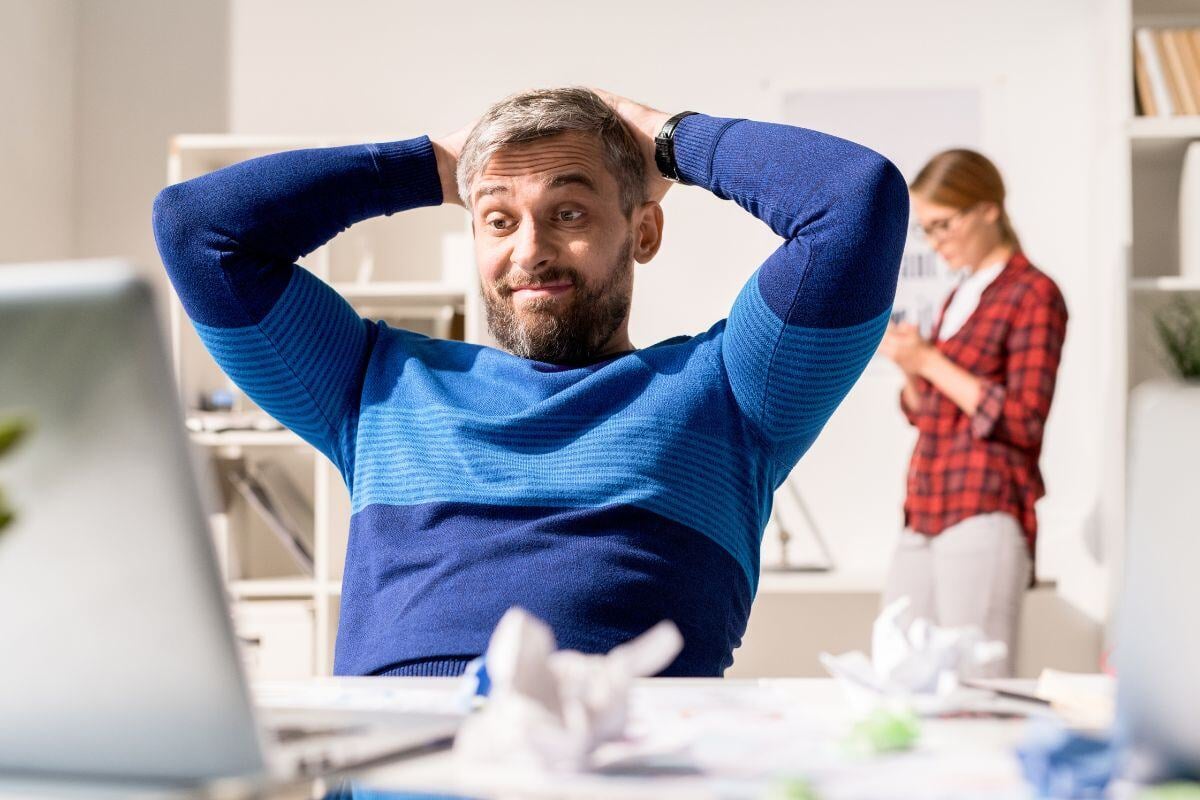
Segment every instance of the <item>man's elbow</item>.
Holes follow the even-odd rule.
[[[851,251],[847,253],[849,262],[858,265],[860,281],[878,287],[882,293],[876,307],[890,306],[893,300],[908,229],[909,201],[907,186],[903,176],[891,161],[876,152],[868,151],[854,175],[843,206],[849,237],[843,242]]]
[[[910,202],[904,177],[892,162],[884,156],[864,147],[844,177],[844,189],[837,207],[837,214],[846,224],[846,232],[852,234],[843,242],[848,246],[867,253],[878,263],[883,263],[895,278],[907,235]]]
[[[158,193],[153,202],[152,209],[152,229],[157,246],[164,265],[169,273],[182,267],[191,242],[196,241],[195,223],[198,217],[193,208],[191,193],[186,184],[175,184],[166,187]]]
[[[152,229],[160,251],[164,251],[164,246],[176,240],[179,233],[181,220],[185,215],[181,213],[182,199],[182,194],[177,185],[170,185],[161,190],[154,199],[152,207]]]
[[[877,229],[877,235],[884,235],[897,246],[897,253],[902,251],[907,232],[910,203],[907,184],[901,172],[890,160],[878,153],[874,153],[861,177],[863,202],[866,206],[865,215]]]
[[[910,204],[908,185],[903,175],[893,162],[884,158],[884,164],[880,169],[881,174],[879,180],[884,201],[899,215],[903,218],[903,229],[907,229]]]

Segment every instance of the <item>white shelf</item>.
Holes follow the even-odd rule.
[[[1129,285],[1134,291],[1143,292],[1200,292],[1200,279],[1169,276],[1170,277],[1146,278],[1139,278],[1131,279]]]
[[[809,594],[878,593],[882,590],[885,577],[882,573],[839,570],[834,570],[827,572],[787,572],[764,569],[760,574],[758,594],[794,594],[805,593]]]
[[[1181,140],[1200,139],[1200,115],[1197,116],[1147,117],[1143,116],[1135,117],[1127,123],[1127,132],[1132,140]]]
[[[332,283],[333,288],[348,301],[352,303],[359,302],[401,303],[417,305],[463,305],[466,300],[466,292],[463,288],[440,282],[404,281],[361,283]]]
[[[211,447],[259,447],[264,446],[287,447],[307,445],[300,437],[285,428],[274,431],[262,431],[244,430],[213,432],[189,432],[190,440],[199,445]]]
[[[236,598],[311,598],[314,594],[318,585],[312,578],[291,578],[253,579],[230,581],[229,586],[229,592]]]

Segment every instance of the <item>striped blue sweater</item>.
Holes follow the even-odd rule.
[[[675,136],[681,176],[754,214],[784,240],[741,290],[728,317],[697,336],[681,336],[579,368],[536,362],[478,345],[434,339],[361,318],[336,292],[293,262],[359,221],[443,202],[429,139],[297,151],[250,160],[165,189],[154,202],[154,231],[167,272],[200,336],[220,365],[259,405],[331,459],[350,489],[352,510],[335,665],[338,674],[453,674],[482,650],[504,610],[518,604],[551,623],[561,647],[602,653],[667,617],[680,626],[686,646],[665,674],[715,677],[728,667],[745,629],[759,574],[759,547],[774,491],[813,441],[870,359],[890,316],[909,204],[902,176],[884,157],[848,141],[795,127],[697,115],[683,119]]]

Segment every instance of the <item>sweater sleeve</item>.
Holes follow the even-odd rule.
[[[1006,363],[1004,376],[999,380],[982,379],[982,396],[975,414],[971,418],[971,432],[976,439],[993,439],[1036,454],[1041,448],[1045,425],[1052,403],[1065,337],[1068,315],[1064,299],[1056,286],[1047,281],[1024,294],[1005,340]]]
[[[364,372],[376,330],[328,285],[294,263],[351,225],[368,218],[442,202],[442,193],[431,143],[424,137],[408,141],[292,151],[249,160],[164,189],[153,206],[153,230],[166,271],[203,343],[229,377],[263,409],[329,457],[348,481],[352,473],[353,437]]]
[[[893,304],[900,261],[907,230],[908,198],[904,178],[886,158],[860,145],[814,131],[783,125],[695,115],[683,118],[676,131],[676,159],[683,178],[741,206],[767,224],[784,242],[756,271],[739,294],[729,315],[723,346],[724,365],[738,406],[757,428],[783,477],[806,451],[859,376],[879,344]]]

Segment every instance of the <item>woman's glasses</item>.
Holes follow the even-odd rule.
[[[957,220],[974,208],[974,205],[972,207],[961,209],[952,214],[941,219],[935,220],[925,225],[920,226],[926,238],[930,240],[940,239],[949,233]]]

